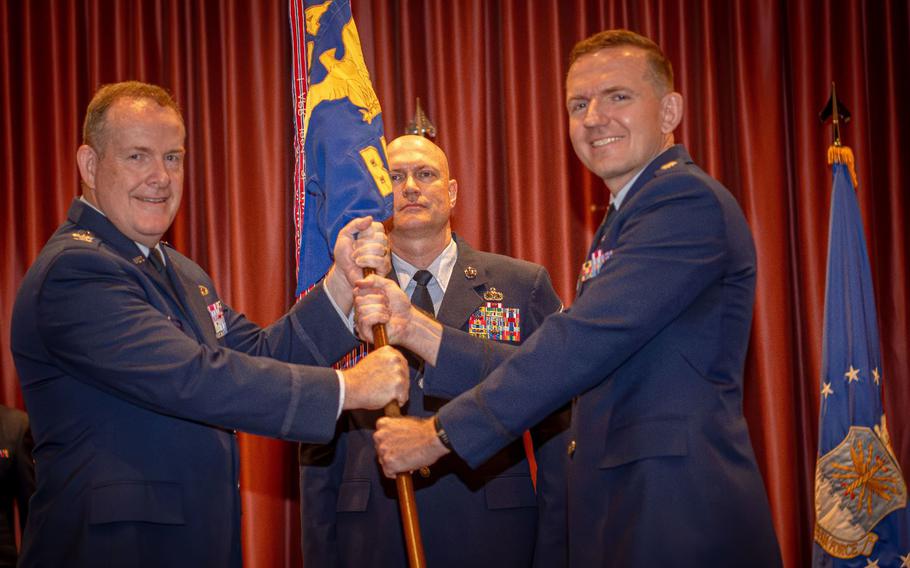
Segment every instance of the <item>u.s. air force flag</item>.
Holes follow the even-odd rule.
[[[306,0],[305,5],[306,52],[308,75],[303,131],[306,178],[300,245],[297,294],[301,293],[323,277],[331,264],[331,252],[340,229],[353,218],[368,215],[383,221],[392,214],[392,190],[388,172],[380,104],[374,92],[362,53],[359,37],[352,15],[349,0],[332,0],[321,2]]]
[[[851,151],[845,147],[831,147],[828,160],[833,163],[833,181],[825,304],[823,356],[821,383],[819,455],[816,468],[815,493],[816,523],[814,533],[813,563],[815,567],[847,568],[888,567],[910,568],[910,532],[906,485],[890,441],[882,400],[882,389],[888,376],[882,366],[873,289],[860,212],[855,194]]]

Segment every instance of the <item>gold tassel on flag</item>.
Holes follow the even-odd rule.
[[[852,151],[848,146],[833,145],[828,148],[827,161],[829,165],[836,163],[840,163],[846,166],[851,176],[854,188],[858,187],[858,178],[855,169],[854,156]]]

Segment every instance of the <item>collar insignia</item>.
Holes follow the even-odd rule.
[[[85,230],[80,230],[73,232],[71,236],[75,240],[90,243],[94,242],[94,236],[92,232]]]

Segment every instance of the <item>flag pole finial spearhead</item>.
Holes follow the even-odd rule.
[[[418,135],[431,139],[435,139],[436,135],[436,127],[430,120],[422,108],[419,97],[416,100],[416,108],[414,118],[408,124],[405,130],[406,134]]]
[[[841,143],[841,125],[848,123],[851,117],[849,110],[837,97],[835,84],[832,80],[831,89],[831,94],[826,105],[819,114],[819,119],[824,125],[830,118],[833,126],[833,143],[828,149],[828,164],[840,163],[846,166],[850,174],[854,188],[858,187],[858,179],[855,168],[855,160],[851,149]]]
[[[824,124],[831,120],[833,127],[833,144],[836,148],[842,146],[841,135],[841,124],[847,124],[850,120],[851,116],[850,112],[844,104],[837,99],[835,81],[831,82],[831,93],[825,107],[819,112],[819,120]]]

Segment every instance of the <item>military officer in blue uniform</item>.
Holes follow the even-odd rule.
[[[390,275],[413,301],[446,325],[469,332],[472,337],[517,345],[528,338],[546,316],[560,309],[561,303],[543,266],[474,249],[451,231],[450,217],[457,198],[457,182],[450,175],[447,158],[442,149],[427,138],[408,134],[392,141],[387,148],[394,193],[394,213],[390,239],[394,274]],[[537,447],[539,506],[521,439],[511,443],[474,470],[458,456],[450,455],[413,477],[422,537],[428,565],[436,568],[474,566],[531,567],[540,523],[541,534],[538,566],[559,566],[565,557],[564,512],[564,442],[558,441],[561,415],[556,415],[533,433]],[[407,561],[394,482],[382,476],[373,445],[374,426],[380,412],[352,411],[339,421],[339,432],[333,448],[301,446],[301,515],[304,564],[308,566],[362,568],[407,565]],[[420,361],[412,359],[410,397],[404,410],[409,416],[430,416],[457,392],[425,397]]]
[[[37,484],[24,536],[20,566],[115,567],[241,567],[238,449],[234,429],[292,440],[323,441],[331,440],[341,408],[380,408],[391,399],[407,400],[406,363],[399,352],[381,349],[343,374],[326,367],[357,342],[338,313],[351,309],[350,283],[360,264],[388,270],[385,235],[365,217],[343,228],[335,251],[338,261],[322,285],[272,326],[262,329],[225,304],[209,276],[194,262],[160,241],[178,210],[182,194],[185,130],[182,116],[170,95],[158,87],[133,81],[101,87],[89,105],[78,163],[84,190],[24,278],[13,312],[11,345],[34,435]],[[376,377],[378,367],[392,374]],[[354,230],[362,235],[354,246]]]
[[[421,354],[428,364],[424,384],[427,396],[462,389],[486,376],[484,381],[442,407],[433,419],[380,419],[376,436],[379,458],[387,475],[429,464],[452,452],[477,468],[495,451],[559,405],[574,398],[568,472],[569,566],[676,567],[728,566],[766,568],[782,564],[767,499],[742,412],[743,371],[753,309],[756,265],[753,241],[743,213],[729,191],[695,165],[683,146],[674,145],[673,132],[683,116],[683,96],[673,91],[672,67],[658,46],[645,37],[622,29],[598,33],[574,47],[565,88],[570,137],[581,162],[605,182],[612,196],[611,210],[597,232],[580,272],[577,298],[569,310],[548,317],[534,336],[517,349],[476,340],[456,330],[426,321],[392,288],[375,278],[363,283],[356,301],[362,326],[389,319],[389,339]]]

